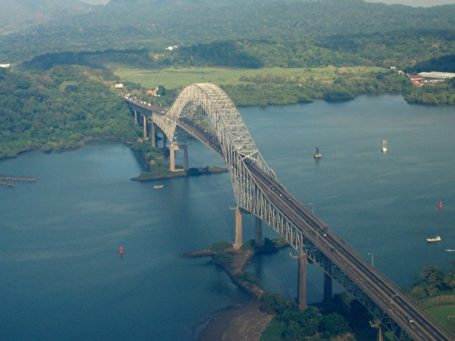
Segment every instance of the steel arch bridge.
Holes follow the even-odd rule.
[[[128,97],[126,99],[135,116],[139,113],[143,116],[144,136],[149,123],[153,133],[156,125],[170,141],[172,160],[175,146],[184,146],[186,135],[190,134],[214,150],[224,159],[230,175],[237,206],[237,219],[243,213],[250,213],[266,223],[287,240],[300,256],[299,263],[304,269],[307,259],[320,266],[325,273],[338,282],[354,297],[360,301],[380,322],[381,326],[393,332],[397,339],[406,339],[408,336],[415,340],[430,341],[454,340],[451,336],[437,324],[419,307],[412,301],[394,284],[373,267],[361,256],[330,230],[327,225],[306,209],[278,180],[273,170],[268,166],[255,144],[240,114],[231,100],[218,86],[207,83],[189,85],[181,92],[172,106],[167,112],[161,112],[147,103]],[[236,243],[233,245],[239,247],[241,243],[241,225],[236,227]]]

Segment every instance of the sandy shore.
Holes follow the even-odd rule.
[[[260,336],[273,317],[264,313],[259,310],[259,302],[255,300],[245,304],[223,311],[211,318],[204,329],[199,334],[197,338],[198,341],[212,341],[216,340],[231,341],[258,341]]]

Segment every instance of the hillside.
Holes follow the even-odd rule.
[[[177,44],[185,46],[222,40],[267,40],[285,42],[316,40],[334,35],[374,35],[406,30],[449,30],[452,34],[455,29],[455,5],[430,8],[416,8],[398,5],[388,5],[364,2],[359,0],[233,0],[228,2],[220,0],[169,0],[165,1],[151,0],[112,0],[108,5],[95,7],[87,14],[74,16],[67,20],[55,20],[34,30],[33,34],[10,35],[0,38],[0,58],[19,60],[28,59],[32,56],[49,52],[91,50],[138,48],[155,49]]]
[[[84,2],[78,0],[74,0],[69,2],[56,0],[1,0],[0,23],[0,36],[3,35],[24,31],[28,29],[32,29],[38,25],[46,24],[55,18],[65,19],[70,16],[87,13],[91,10],[91,6]]]

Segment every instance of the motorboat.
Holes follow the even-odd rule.
[[[441,241],[442,239],[438,234],[437,236],[428,238],[426,239],[428,243],[436,243]]]
[[[158,185],[153,185],[153,189],[160,189],[164,188],[164,185],[162,184]]]
[[[382,151],[383,153],[387,153],[388,149],[387,144],[387,140],[384,139],[382,142]]]
[[[322,158],[322,154],[320,152],[318,147],[317,146],[313,156],[315,160],[318,160]]]

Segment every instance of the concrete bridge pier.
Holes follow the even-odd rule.
[[[378,320],[373,321],[375,322],[370,321],[370,327],[375,328],[377,331],[377,341],[384,341],[384,336],[382,326],[380,321]]]
[[[138,122],[138,118],[137,111],[135,110],[133,110],[134,118],[134,124],[137,128]]]
[[[242,247],[243,243],[243,231],[242,227],[243,219],[241,210],[238,206],[235,209],[235,241],[233,245],[234,249],[238,250]]]
[[[323,292],[324,295],[323,300],[324,305],[327,305],[331,300],[333,295],[333,291],[332,280],[331,276],[326,273],[324,273]]]
[[[255,216],[254,235],[255,244],[258,246],[262,246],[263,244],[262,224],[262,220],[256,216]]]
[[[146,115],[142,115],[143,123],[143,139],[146,140],[148,136],[147,135],[147,120]]]
[[[188,159],[188,149],[187,145],[182,145],[180,146],[174,143],[171,143],[170,148],[170,154],[169,158],[170,160],[170,171],[174,172],[178,170],[176,167],[175,160],[176,152],[179,150],[183,150],[184,154],[184,170],[187,171],[188,169],[189,164]]]
[[[151,147],[156,148],[156,130],[155,125],[151,119],[150,122],[150,139]]]
[[[171,172],[175,172],[176,171],[175,162],[175,153],[177,149],[178,151],[178,147],[176,144],[172,143],[171,142],[170,149],[169,159],[170,161],[170,170]]]
[[[306,270],[308,262],[308,260],[306,254],[302,252],[299,256],[298,261],[298,295],[297,300],[298,306],[300,310],[303,310],[307,308],[306,281]]]
[[[380,324],[377,329],[377,341],[384,341],[382,326]]]

